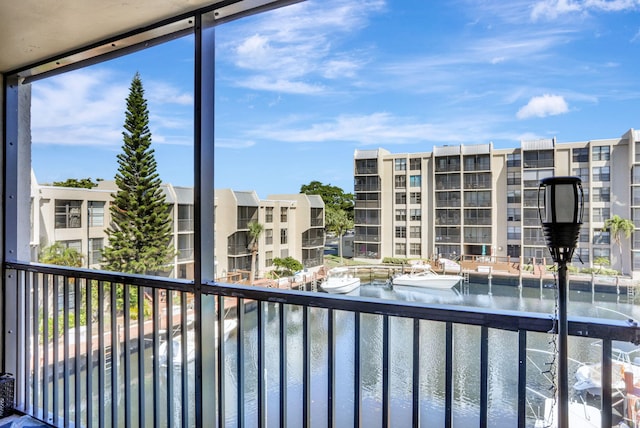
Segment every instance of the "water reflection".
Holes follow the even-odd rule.
[[[523,288],[484,284],[470,284],[445,291],[390,287],[383,283],[373,283],[360,286],[359,295],[384,299],[394,299],[431,304],[458,305],[537,312],[552,314],[555,309],[555,294],[553,288]],[[514,332],[491,330],[489,336],[489,427],[512,427],[517,425],[518,335]],[[421,321],[419,366],[420,414],[424,426],[444,426],[445,358],[445,323]],[[477,426],[479,422],[480,361],[480,327],[454,325],[454,426]],[[411,426],[413,359],[413,319],[391,318],[389,325],[389,378],[391,390],[391,426]],[[374,427],[382,426],[383,338],[383,320],[381,316],[364,314],[360,320],[360,364],[363,426]],[[336,311],[335,316],[335,394],[337,426],[353,426],[355,318],[353,314]],[[314,426],[327,427],[326,406],[329,385],[328,372],[328,310],[313,308],[308,310],[311,327],[311,418]],[[287,345],[285,358],[287,365],[287,421],[290,426],[302,426],[303,343],[302,326],[303,308],[286,306]],[[269,304],[265,347],[268,358],[266,364],[268,424],[278,425],[280,420],[279,328],[278,323],[280,306]],[[637,309],[633,304],[619,303],[616,295],[598,294],[595,305],[592,294],[572,291],[569,297],[569,316],[575,315],[619,319],[623,315],[638,318]],[[256,389],[257,351],[256,319],[255,313],[246,315],[244,342],[245,389],[248,398],[245,402],[245,422],[247,426],[257,426],[257,393]],[[531,352],[532,367],[527,374],[527,386],[548,396],[551,382],[547,375],[535,370],[535,366],[547,368],[553,335],[530,333],[527,338],[528,347],[545,352]],[[589,339],[571,338],[569,342],[570,373],[575,373],[578,362],[599,361],[601,350]],[[234,396],[238,379],[232,370],[226,370],[227,399],[226,420],[231,426],[236,424],[237,410]],[[237,346],[235,334],[225,346],[225,358],[229,368],[234,367]],[[531,393],[530,401],[532,412],[538,407],[542,411],[543,400]],[[532,417],[526,426],[534,426],[535,421]]]

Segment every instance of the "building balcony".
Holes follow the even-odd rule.
[[[15,322],[21,327],[8,333],[24,346],[3,352],[6,359],[16,358],[16,409],[57,426],[147,426],[221,426],[253,423],[303,426],[318,418],[339,426],[357,426],[361,423],[416,427],[426,416],[426,403],[436,403],[442,426],[452,426],[460,411],[461,368],[477,366],[478,391],[465,391],[465,413],[482,426],[494,426],[497,411],[501,423],[516,427],[532,423],[526,403],[535,398],[529,375],[537,371],[528,345],[538,334],[546,335],[553,326],[548,314],[447,306],[310,292],[210,283],[197,286],[192,282],[14,262],[4,265],[21,303]],[[613,341],[640,342],[640,330],[624,322],[569,317],[570,341],[585,340],[601,342],[603,375],[602,426],[612,426],[613,391],[611,384]],[[425,357],[434,339],[444,351],[441,359],[426,364]],[[511,407],[489,397],[505,387],[513,391]],[[511,378],[490,380],[496,364],[510,366]],[[479,353],[458,352],[458,344],[471,340],[478,340]],[[364,340],[375,340],[380,351],[373,354],[361,347]],[[491,352],[492,342],[502,336],[500,352]]]

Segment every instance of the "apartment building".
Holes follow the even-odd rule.
[[[487,144],[434,147],[432,152],[393,154],[384,149],[354,151],[355,229],[354,256],[359,259],[380,259],[387,257],[428,258],[439,254],[449,257],[470,255],[513,259],[526,262],[548,256],[537,210],[539,180],[546,177],[570,175],[581,177],[585,196],[584,222],[573,262],[580,266],[593,266],[593,261],[600,257],[609,258],[612,267],[626,274],[640,277],[640,233],[633,233],[631,239],[622,239],[622,258],[611,234],[603,229],[605,220],[615,215],[632,220],[640,229],[640,132],[631,129],[618,138],[567,143],[558,143],[555,138],[520,142],[519,148],[495,149],[492,143]]]
[[[216,277],[226,277],[228,273],[251,270],[251,254],[249,247],[248,225],[252,220],[263,224],[264,230],[259,239],[257,269],[260,277],[273,268],[273,258],[290,256],[301,262],[308,269],[318,268],[323,265],[324,233],[324,204],[320,197],[300,194],[271,196],[265,200],[260,200],[254,191],[215,190],[215,258],[214,262]],[[38,261],[39,254],[42,249],[57,242],[82,254],[85,268],[100,269],[102,249],[108,244],[106,230],[110,223],[109,205],[117,188],[113,181],[102,181],[93,189],[39,185],[32,173],[31,252],[31,261]],[[194,218],[193,189],[164,183],[162,187],[173,223],[173,234],[172,243],[176,254],[166,275],[172,277],[190,279],[194,278]]]
[[[258,252],[256,262],[257,277],[263,277],[267,271],[272,270],[274,258],[282,258],[291,257],[301,262],[305,268],[313,270],[323,265],[324,235],[324,204],[320,196],[300,194],[269,195],[266,199],[260,200],[254,191],[236,191],[229,189],[220,189],[215,191],[216,217],[215,232],[216,276],[226,277],[228,273],[239,271],[251,271],[251,258],[249,228],[249,222],[256,221],[263,225],[263,231],[258,240]]]

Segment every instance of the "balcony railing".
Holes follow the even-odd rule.
[[[548,314],[430,304],[213,283],[199,285],[186,281],[9,262],[6,267],[7,288],[15,291],[17,303],[15,340],[19,346],[4,351],[8,360],[16,360],[16,409],[57,426],[237,426],[254,425],[311,426],[312,419],[326,421],[326,426],[418,426],[427,415],[425,399],[435,403],[444,421],[436,426],[451,427],[461,406],[472,412],[479,427],[493,426],[497,423],[524,427],[527,417],[531,374],[539,369],[529,362],[529,346],[539,334],[548,335],[553,323]],[[612,340],[640,343],[640,329],[626,322],[569,317],[570,340],[598,340],[602,346],[602,426],[612,427]],[[477,390],[464,390],[463,382],[472,366],[479,385]],[[510,377],[501,380],[490,375],[497,365],[511,366]],[[426,364],[424,356],[435,342],[442,346],[443,353]],[[489,398],[507,387],[512,410],[505,411],[503,400]],[[480,352],[464,352],[464,343],[477,341]],[[506,334],[497,353],[489,344]],[[233,319],[232,332],[225,332],[225,319]],[[373,339],[376,345],[365,351],[362,344]],[[404,364],[406,372],[398,372],[398,364]]]

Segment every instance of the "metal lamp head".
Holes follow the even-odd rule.
[[[538,207],[539,215],[547,245],[555,263],[567,262],[571,260],[578,240],[582,221],[584,206],[584,197],[580,177],[548,177],[540,181],[538,192]]]

